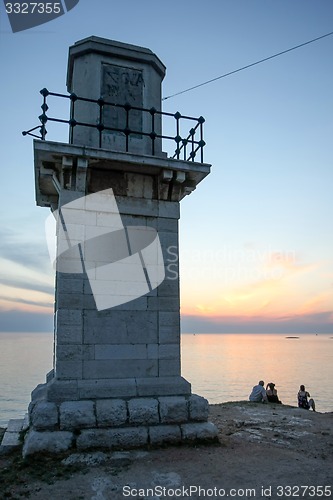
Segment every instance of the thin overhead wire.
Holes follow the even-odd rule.
[[[290,48],[275,54],[247,65],[237,69],[201,83],[163,98],[162,101],[166,100],[185,93],[193,90],[226,77],[249,68],[267,61],[307,45],[322,39],[333,35],[333,32],[331,32],[326,34],[293,47]]]

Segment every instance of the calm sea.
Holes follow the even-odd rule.
[[[304,384],[316,402],[318,411],[324,412],[333,411],[333,396],[331,386],[333,378],[333,335],[319,334],[303,334],[296,338],[287,339],[288,334],[183,334],[182,339],[182,374],[192,385],[192,391],[205,397],[212,403],[247,399],[253,385],[257,384],[259,379],[275,383],[281,400],[287,404],[296,405],[296,395],[300,384]],[[6,426],[10,418],[22,418],[30,401],[30,394],[37,384],[44,382],[46,373],[52,368],[53,335],[42,333],[0,333],[0,426]]]

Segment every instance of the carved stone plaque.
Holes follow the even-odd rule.
[[[102,69],[102,76],[101,95],[103,99],[114,104],[128,104],[138,107],[143,107],[143,93],[144,81],[142,71],[137,69],[108,64],[103,64]],[[103,121],[104,126],[123,130],[126,126],[126,112],[123,108],[106,105],[104,106]],[[142,111],[136,110],[130,110],[128,126],[130,130],[139,134],[142,130]],[[114,133],[111,130],[107,133]]]

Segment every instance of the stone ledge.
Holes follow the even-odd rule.
[[[32,398],[31,403],[34,404],[39,401],[45,401],[59,403],[68,401],[87,400],[109,399],[113,398],[118,399],[125,399],[135,397],[181,396],[189,397],[191,394],[191,384],[181,376],[176,375],[174,376],[144,377],[122,378],[117,379],[65,380],[60,380],[56,378],[52,378],[46,383],[38,385],[32,392]],[[170,359],[165,361],[170,364]]]

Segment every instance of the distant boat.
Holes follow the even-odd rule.
[[[284,338],[288,339],[298,339],[301,337],[295,336],[288,336]]]

